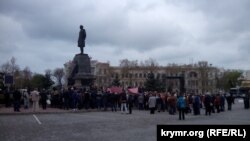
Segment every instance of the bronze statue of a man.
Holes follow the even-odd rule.
[[[80,47],[81,54],[83,54],[83,49],[85,46],[86,32],[82,25],[80,25],[80,29],[78,41],[78,47]]]

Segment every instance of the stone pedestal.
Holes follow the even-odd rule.
[[[90,59],[88,55],[89,54],[76,54],[73,60],[74,64],[73,69],[71,72],[71,76],[70,76],[69,80],[71,80],[71,84],[68,85],[72,85],[77,88],[83,88],[88,89],[92,84],[94,80],[94,77],[92,73],[91,72],[91,66]]]
[[[78,72],[77,73],[78,75],[83,74],[81,75],[87,74],[91,74],[91,70],[90,59],[88,55],[89,54],[76,54],[73,60],[75,64],[76,64],[78,68],[77,67],[78,71],[77,69]]]

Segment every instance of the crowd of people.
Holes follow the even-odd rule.
[[[35,89],[31,91],[24,89],[24,91],[15,90],[12,92],[13,96],[13,102],[11,102],[10,103],[9,93],[5,93],[5,103],[6,107],[10,106],[13,103],[15,113],[20,111],[20,106],[23,105],[24,109],[33,108],[33,111],[37,111],[40,105],[42,109],[46,110],[47,106],[54,108],[58,108],[67,110],[71,110],[75,111],[83,109],[89,110],[93,109],[100,110],[116,112],[119,111],[125,114],[132,114],[132,109],[145,110],[150,111],[150,114],[155,114],[155,111],[159,112],[163,112],[167,111],[171,115],[175,115],[179,110],[179,120],[185,119],[185,114],[193,113],[195,115],[201,115],[201,108],[205,108],[205,115],[209,116],[213,113],[219,113],[225,111],[226,104],[227,102],[227,110],[232,110],[232,106],[234,103],[234,97],[228,93],[224,93],[212,94],[208,92],[204,94],[181,94],[174,92],[159,93],[155,91],[145,92],[141,92],[137,94],[132,94],[125,90],[121,93],[113,92],[101,89],[88,90],[78,89],[72,87],[67,89],[59,90],[55,88],[52,90],[47,90],[43,89],[41,90]],[[248,101],[249,103],[249,96]]]
[[[168,111],[170,115],[175,115],[179,110],[179,118],[180,120],[185,119],[185,114],[192,113],[195,115],[200,115],[201,113],[201,108],[205,108],[205,115],[211,115],[211,113],[215,113],[215,112],[219,113],[225,111],[225,104],[227,103],[228,110],[232,110],[232,105],[234,102],[234,98],[232,95],[228,94],[212,94],[208,92],[207,93],[203,95],[193,94],[184,94],[172,93],[168,93],[165,95],[158,94],[155,92],[156,93],[151,93],[149,98],[148,103],[150,109],[150,113],[153,114],[156,109],[159,112],[167,110]]]

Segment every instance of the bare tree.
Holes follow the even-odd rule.
[[[14,84],[15,88],[29,88],[30,86],[30,81],[32,77],[32,73],[28,67],[26,67],[22,70],[18,70],[20,69],[15,70],[14,75]]]
[[[142,67],[146,68],[149,72],[154,72],[158,69],[159,65],[157,61],[151,58],[148,59],[143,62],[141,62],[141,67]]]
[[[2,72],[6,74],[10,74],[11,72],[11,66],[9,62],[5,62],[7,63],[2,64],[1,69]]]
[[[65,73],[64,74],[64,69],[62,68],[56,68],[53,73],[53,75],[57,80],[59,86],[61,87],[62,85],[62,79]]]
[[[19,67],[16,63],[16,58],[14,57],[12,57],[10,61],[11,69],[11,74],[13,74],[18,71],[19,71]]]
[[[131,61],[127,59],[122,59],[124,60],[120,60],[120,67],[124,67],[128,68],[137,67],[138,65],[138,60],[131,60]]]
[[[46,69],[45,72],[45,76],[49,77],[49,79],[52,75],[52,70],[48,69]]]
[[[23,83],[23,87],[30,88],[28,87],[32,87],[31,86],[30,82],[32,78],[32,73],[29,67],[26,66],[23,70],[22,73],[24,82]]]
[[[146,60],[145,59],[144,65],[150,67],[158,67],[159,65],[155,59],[150,58]]]
[[[2,73],[3,71],[4,73],[14,75],[18,70],[19,72],[19,67],[16,63],[16,58],[14,57],[12,57],[10,61],[8,61],[1,66]]]
[[[51,87],[54,83],[54,81],[52,79],[52,70],[48,69],[46,70],[45,71],[45,88],[47,88]]]
[[[121,60],[120,61],[120,67],[125,67],[129,66],[129,60],[127,59],[123,59]]]
[[[32,77],[32,73],[29,67],[27,65],[23,70],[23,74],[25,79],[29,79],[29,81]]]

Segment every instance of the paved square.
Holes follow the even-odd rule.
[[[141,140],[146,141],[152,141],[156,140],[156,128],[157,124],[231,124],[250,125],[250,109],[244,109],[243,103],[237,101],[233,106],[233,110],[219,113],[215,113],[210,116],[204,116],[204,110],[201,111],[201,115],[197,116],[190,114],[186,115],[186,121],[178,121],[178,115],[170,115],[166,112],[163,112],[150,115],[148,111],[142,111],[134,110],[132,115],[126,114],[122,114],[119,112],[113,112],[109,111],[105,112],[90,112],[70,113],[44,114],[3,115],[0,115],[0,139],[4,141],[76,141],[90,141],[97,140],[108,141],[112,140],[127,141],[137,141]]]

